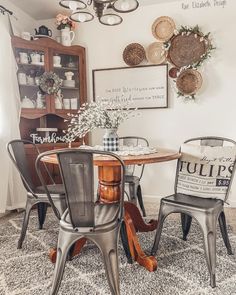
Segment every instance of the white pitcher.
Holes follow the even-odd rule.
[[[71,42],[74,40],[75,34],[72,30],[71,32],[69,27],[67,27],[61,30],[61,41],[62,45],[67,46],[71,46]]]

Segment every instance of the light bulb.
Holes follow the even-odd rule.
[[[78,21],[81,22],[85,22],[86,20],[86,16],[84,14],[80,14],[79,12],[78,17]]]
[[[69,4],[69,8],[73,11],[75,11],[78,7],[77,3],[74,1],[70,1]]]
[[[110,25],[114,25],[115,21],[114,17],[113,16],[109,16],[107,19],[107,23]]]
[[[121,10],[125,10],[123,11],[129,10],[130,6],[128,1],[124,0],[123,0],[121,4]]]

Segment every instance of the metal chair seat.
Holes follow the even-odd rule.
[[[210,199],[206,198],[206,199],[194,196],[177,193],[170,196],[165,197],[162,199],[163,203],[173,203],[176,207],[180,207],[180,208],[184,207],[187,211],[188,208],[192,210],[192,209],[196,208],[198,210],[206,211],[210,211],[216,208],[223,206],[223,201],[218,199]]]
[[[103,229],[111,227],[114,227],[114,225],[117,225],[117,215],[118,217],[120,207],[119,204],[102,204],[96,203],[94,209],[94,214],[95,214],[94,218],[95,224],[93,229],[94,231]],[[68,209],[67,209],[63,215],[61,219],[60,224],[68,229],[69,229],[73,230],[73,226],[71,223],[71,221]]]
[[[65,190],[63,184],[52,184],[47,186],[50,193],[52,194],[63,195],[65,194]],[[39,186],[35,188],[35,193],[38,194],[46,194],[46,192],[43,186]]]
[[[125,175],[125,182],[128,183],[134,183],[138,185],[139,185],[139,181],[140,181],[139,177],[132,175]]]

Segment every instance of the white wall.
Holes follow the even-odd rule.
[[[34,32],[34,28],[36,23],[34,19],[27,14],[18,7],[8,0],[0,0],[0,5],[1,5],[10,10],[14,13],[14,16],[11,16],[12,25],[13,25],[14,34],[18,36],[20,36],[21,32],[24,31],[30,32],[32,35]]]
[[[124,21],[120,26],[114,27],[101,26],[96,20],[89,23],[79,24],[77,31],[77,43],[87,48],[89,98],[92,98],[92,69],[126,66],[121,57],[123,50],[128,43],[137,42],[146,47],[155,40],[151,32],[151,25],[158,16],[167,15],[174,19],[177,26],[186,25],[193,26],[197,24],[202,28],[203,32],[211,32],[214,39],[214,43],[217,48],[214,53],[212,58],[203,69],[204,84],[196,103],[184,103],[182,99],[177,97],[171,87],[171,81],[169,85],[170,92],[169,99],[169,109],[142,110],[142,116],[131,120],[123,124],[119,130],[119,135],[137,135],[146,137],[152,146],[166,147],[176,149],[185,139],[197,136],[210,135],[224,136],[236,139],[235,92],[236,65],[235,52],[236,41],[235,34],[236,18],[235,20],[236,0],[227,0],[227,4],[224,8],[218,7],[196,9],[190,8],[186,10],[182,9],[182,2],[175,2],[141,7],[136,11],[124,16]],[[161,196],[173,192],[173,186],[175,162],[147,165],[142,183],[144,194]],[[95,131],[92,138],[93,143],[97,143],[101,140],[102,132]],[[236,203],[236,186],[234,183],[230,199]],[[203,1],[183,1],[184,4],[190,3]]]

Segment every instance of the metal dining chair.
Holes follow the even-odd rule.
[[[9,156],[20,175],[24,186],[27,192],[27,197],[24,215],[23,222],[17,248],[19,249],[22,248],[22,245],[25,238],[29,220],[30,213],[33,206],[38,205],[39,229],[42,229],[44,224],[47,207],[50,203],[47,196],[43,186],[35,186],[32,179],[29,168],[29,160],[26,155],[25,146],[27,145],[32,147],[34,153],[40,155],[39,151],[36,145],[30,141],[17,139],[11,141],[7,144],[7,148]],[[51,175],[46,165],[42,163],[45,175],[50,179],[51,184],[47,186],[47,187],[50,192],[55,205],[54,211],[59,220],[59,218],[66,209],[65,196],[64,188],[62,184],[55,184]]]
[[[162,229],[165,218],[172,213],[181,213],[181,218],[183,234],[183,240],[186,240],[191,224],[192,218],[194,218],[199,224],[202,230],[204,241],[205,255],[210,276],[210,284],[213,289],[216,285],[215,271],[216,263],[216,225],[218,220],[219,222],[220,228],[223,239],[229,255],[233,254],[230,243],[227,230],[224,209],[224,204],[227,200],[234,174],[236,165],[235,158],[236,154],[234,149],[233,165],[231,166],[232,172],[226,186],[226,188],[222,199],[196,196],[189,190],[188,194],[179,193],[178,190],[179,177],[181,168],[183,161],[181,161],[183,153],[177,164],[175,186],[175,192],[173,195],[162,198],[159,211],[158,224],[154,243],[151,251],[151,255],[155,255],[158,249]],[[185,144],[192,144],[211,147],[228,146],[236,147],[236,142],[230,139],[219,137],[200,137],[187,140]]]
[[[128,195],[128,200],[136,204],[137,204],[137,199],[142,212],[144,217],[146,217],[146,213],[143,201],[142,192],[141,188],[140,181],[143,175],[145,165],[139,165],[140,167],[138,176],[134,174],[138,169],[137,170],[137,165],[128,165],[127,167],[126,165],[125,183],[128,185],[129,189],[129,193],[126,193],[127,197]],[[135,147],[140,145],[145,147],[149,146],[149,145],[148,141],[144,138],[135,136],[128,136],[124,137],[119,137],[119,141],[120,145],[129,146],[133,146]]]
[[[123,161],[114,153],[93,150],[77,149],[65,149],[46,152],[39,155],[36,161],[36,169],[51,202],[52,207],[55,207],[50,192],[47,187],[39,165],[43,157],[55,154],[57,157],[62,178],[65,188],[65,195],[68,206],[60,221],[60,225],[57,249],[57,256],[52,285],[50,295],[57,295],[63,275],[67,256],[72,245],[79,239],[84,238],[90,240],[96,244],[102,253],[107,277],[112,294],[119,295],[119,280],[118,259],[117,252],[120,227],[123,220],[124,184],[124,173],[125,169]],[[121,167],[120,198],[119,202],[109,204],[101,203],[95,200],[94,193],[94,171],[93,158],[95,154],[113,157],[117,161]]]

